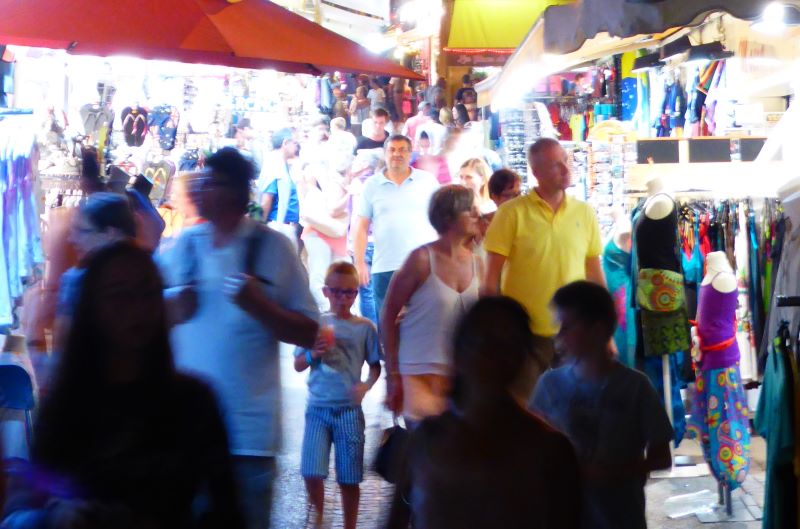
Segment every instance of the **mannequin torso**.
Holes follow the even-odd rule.
[[[658,220],[667,217],[672,211],[675,206],[674,201],[664,188],[663,182],[660,178],[656,177],[647,182],[648,199],[645,205],[645,214],[649,219]]]

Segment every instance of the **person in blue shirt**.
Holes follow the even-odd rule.
[[[554,428],[566,434],[574,446],[583,479],[583,494],[581,499],[582,527],[586,529],[646,529],[644,487],[650,471],[671,467],[670,445],[672,428],[666,412],[655,389],[645,375],[620,363],[609,345],[617,324],[617,312],[612,296],[605,287],[586,281],[576,281],[561,288],[555,293],[552,303],[561,325],[555,340],[568,358],[566,365],[544,373],[536,386],[530,407]]]
[[[296,185],[291,176],[290,162],[299,156],[300,147],[293,130],[289,128],[284,128],[273,133],[272,138],[273,151],[269,153],[263,163],[257,184],[258,190],[262,193],[261,204],[268,222],[280,225],[292,225],[296,226],[299,221],[299,202]]]
[[[320,322],[321,330],[313,349],[296,348],[294,367],[299,372],[311,368],[308,380],[309,394],[305,417],[306,421],[302,452],[301,470],[316,517],[315,527],[321,527],[324,503],[324,480],[328,474],[331,442],[336,450],[336,477],[341,489],[345,529],[356,529],[360,491],[360,483],[363,479],[363,470],[365,421],[361,403],[365,395],[379,379],[381,371],[381,351],[376,327],[370,320],[352,315],[351,310],[358,292],[359,278],[356,268],[348,262],[335,262],[328,268],[323,291],[330,302],[331,311],[323,315]],[[361,381],[362,366],[365,362],[370,366],[367,381]]]

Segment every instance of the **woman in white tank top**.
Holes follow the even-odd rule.
[[[413,251],[404,264],[394,275],[388,290],[381,321],[387,372],[387,405],[394,412],[413,422],[444,411],[452,373],[450,344],[453,330],[461,316],[478,300],[480,279],[483,275],[483,263],[472,253],[472,241],[479,232],[479,213],[472,190],[460,185],[449,185],[441,188],[432,196],[429,211],[430,222],[439,234],[439,239]],[[402,318],[398,319],[404,308]]]

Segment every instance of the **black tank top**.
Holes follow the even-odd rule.
[[[678,216],[677,209],[673,201],[673,208],[667,216],[661,219],[650,219],[645,214],[646,204],[637,218],[635,225],[636,248],[639,268],[651,268],[668,270],[676,272],[681,272],[681,264],[679,260],[678,245]]]

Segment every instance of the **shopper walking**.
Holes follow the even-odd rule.
[[[386,108],[385,99],[386,101],[386,95],[377,78],[370,79],[370,89],[367,95],[367,98],[370,102],[370,109],[373,110],[380,108]]]
[[[580,482],[575,454],[567,438],[524,410],[524,397],[515,391],[517,375],[535,346],[524,307],[509,298],[485,298],[476,303],[458,325],[453,342],[454,360],[454,381],[450,396],[451,407],[441,415],[425,419],[411,434],[408,452],[408,474],[396,487],[388,529],[406,529],[411,518],[416,529],[470,528],[475,529],[577,529],[581,513],[575,499],[580,498]]]
[[[330,303],[331,312],[322,315],[321,322],[324,327],[313,348],[298,348],[295,353],[294,367],[299,373],[310,368],[311,372],[308,379],[309,395],[305,416],[305,430],[302,451],[301,472],[305,481],[310,501],[315,511],[315,527],[321,527],[324,513],[324,482],[328,474],[331,444],[336,448],[336,478],[341,490],[345,529],[355,529],[357,524],[360,489],[359,485],[363,480],[365,424],[361,403],[365,395],[378,381],[381,371],[381,350],[376,328],[370,320],[352,315],[351,310],[358,292],[359,279],[357,269],[349,262],[337,262],[330,266],[325,275],[324,294]],[[365,363],[369,365],[369,375],[365,382],[360,378]]]
[[[285,237],[245,217],[253,171],[252,164],[233,148],[225,148],[206,159],[207,172],[199,205],[201,214],[210,222],[186,229],[164,260],[162,269],[169,287],[171,318],[176,324],[172,333],[178,368],[206,378],[220,395],[230,433],[238,484],[242,490],[249,529],[265,529],[269,527],[273,479],[275,475],[275,458],[280,446],[280,398],[279,341],[306,347],[313,346],[318,330],[316,305],[309,291],[307,276],[290,242]]]
[[[270,226],[288,237],[295,245],[299,236],[299,202],[296,183],[293,177],[293,165],[299,156],[300,146],[292,129],[284,128],[273,133],[272,138],[273,151],[267,155],[256,183],[257,190],[261,193],[261,204],[266,220]]]
[[[370,101],[367,97],[367,88],[360,84],[356,89],[355,93],[351,100],[349,108],[351,131],[357,137],[362,136],[362,125],[365,120],[369,118],[371,107]]]
[[[363,286],[372,281],[376,312],[379,318],[388,286],[394,271],[399,269],[412,250],[436,238],[436,233],[429,221],[427,213],[430,199],[440,184],[432,174],[410,168],[411,142],[406,136],[396,135],[387,140],[384,152],[387,167],[384,172],[373,175],[366,182],[355,212],[353,242],[355,263]],[[374,254],[371,269],[367,265],[365,256],[370,228],[373,228]]]
[[[589,205],[566,195],[565,190],[572,184],[567,154],[556,140],[545,138],[533,143],[528,152],[528,162],[538,183],[530,193],[507,202],[496,213],[488,229],[484,243],[488,256],[484,294],[494,295],[500,292],[517,300],[525,306],[531,317],[532,330],[535,335],[538,366],[532,365],[531,375],[535,378],[554,361],[555,349],[553,337],[558,331],[548,304],[557,289],[575,280],[585,279],[604,284],[600,255],[602,251],[600,233],[595,212]]]
[[[419,103],[418,114],[409,118],[405,123],[403,127],[402,134],[412,139],[414,145],[414,149],[418,151],[417,138],[417,128],[430,122],[433,120],[430,116],[430,106],[425,102]]]
[[[383,108],[377,108],[372,110],[370,114],[372,123],[372,127],[363,126],[363,135],[358,138],[357,145],[357,149],[370,149],[383,148],[386,140],[390,134],[385,130],[389,119],[389,113]]]
[[[134,216],[128,201],[124,196],[105,192],[99,192],[90,196],[79,208],[77,216],[75,216],[70,241],[77,251],[79,262],[78,266],[72,267],[63,274],[61,279],[53,335],[53,349],[57,352],[62,352],[81,291],[86,262],[93,252],[115,242],[123,240],[132,240],[136,237]],[[40,384],[45,385],[45,379],[40,379]]]
[[[449,343],[456,323],[478,298],[480,281],[483,271],[482,263],[472,252],[470,243],[479,233],[479,214],[471,189],[458,185],[448,185],[435,192],[430,200],[429,219],[439,236],[437,240],[414,250],[399,270],[395,273],[388,290],[381,322],[382,337],[386,352],[387,378],[387,405],[394,413],[403,415],[407,423],[416,423],[426,417],[443,413],[453,371]],[[398,324],[398,315],[405,309],[402,319]]]
[[[470,158],[461,165],[459,172],[459,176],[460,182],[474,192],[479,210],[482,215],[490,214],[496,212],[496,206],[490,197],[489,193],[488,182],[491,174],[491,170],[485,161],[480,158]]]
[[[514,198],[518,197],[521,193],[522,179],[519,174],[508,168],[503,168],[494,172],[489,179],[488,185],[489,195],[491,199],[498,208],[504,203]]]
[[[618,362],[610,344],[617,322],[617,313],[612,295],[603,287],[586,281],[577,281],[559,289],[552,300],[561,326],[557,338],[568,359],[568,364],[544,374],[539,381],[532,400],[532,410],[568,436],[577,454],[583,478],[582,512],[584,529],[646,529],[644,486],[650,471],[667,468],[671,465],[670,442],[672,438],[672,426],[658,395],[647,376]]]
[[[214,395],[202,382],[175,372],[170,348],[160,276],[148,253],[126,241],[102,248],[88,260],[68,340],[51,390],[42,403],[35,426],[31,471],[15,471],[3,527],[11,529],[46,529],[60,527],[103,527],[168,529],[206,527],[224,529],[244,527],[240,513],[224,424]]]

